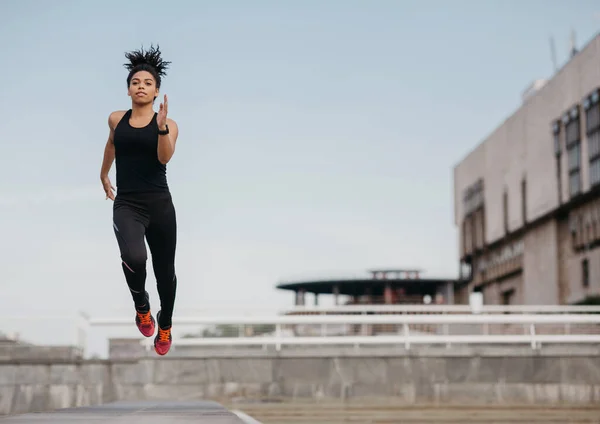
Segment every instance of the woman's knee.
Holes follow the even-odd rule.
[[[147,255],[145,251],[128,251],[122,253],[121,258],[124,265],[127,268],[132,272],[136,272],[137,271],[145,268],[147,259]]]

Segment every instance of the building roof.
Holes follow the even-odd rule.
[[[406,294],[416,293],[431,292],[441,285],[444,285],[450,282],[454,284],[459,280],[448,278],[421,278],[419,275],[420,271],[412,269],[408,270],[404,269],[383,269],[379,270],[368,270],[372,275],[371,277],[335,278],[297,281],[282,283],[277,285],[277,289],[295,291],[304,290],[309,293],[322,294],[333,294],[336,286],[339,290],[339,294],[344,295],[364,295],[367,288],[369,288],[371,294],[376,296],[383,295],[386,285],[390,285],[393,290],[400,288],[404,290]],[[412,278],[406,278],[405,275],[412,276]],[[387,276],[391,274],[391,278]]]

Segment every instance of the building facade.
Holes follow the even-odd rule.
[[[600,34],[581,50],[573,53],[569,61],[549,81],[538,81],[524,94],[522,105],[454,168],[454,203],[455,224],[458,228],[461,278],[469,280],[468,284],[455,293],[457,303],[467,303],[470,291],[482,291],[485,304],[572,304],[600,294]]]

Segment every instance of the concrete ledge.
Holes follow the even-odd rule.
[[[310,346],[304,347],[285,347],[278,351],[273,349],[226,347],[195,349],[189,353],[182,349],[173,348],[174,355],[163,359],[168,360],[221,358],[263,358],[267,359],[290,358],[315,358],[348,357],[358,358],[363,357],[469,357],[477,356],[486,357],[563,356],[600,356],[600,345],[545,345],[537,349],[533,349],[529,346],[490,345],[468,346],[421,346],[417,345],[406,349],[402,346],[363,346],[355,348],[345,346],[317,347]]]
[[[0,415],[23,413],[69,407],[99,404],[116,401],[158,400],[202,400],[260,402],[267,400],[300,400],[353,402],[360,399],[391,399],[399,405],[436,404],[476,404],[505,405],[519,403],[526,405],[587,405],[600,403],[600,356],[593,349],[574,355],[563,347],[536,354],[514,351],[512,356],[498,349],[479,355],[472,351],[443,355],[430,350],[430,354],[392,355],[389,351],[374,355],[339,355],[317,356],[309,354],[283,357],[279,356],[188,358],[157,358],[134,361],[97,361],[53,364],[37,363],[0,363]]]
[[[267,359],[294,358],[350,358],[373,357],[381,358],[392,357],[529,357],[579,357],[600,356],[600,345],[545,345],[537,349],[533,349],[529,346],[499,346],[495,345],[467,346],[412,346],[409,350],[403,347],[377,346],[362,346],[358,349],[349,347],[284,347],[282,350],[240,347],[223,347],[195,349],[188,353],[174,345],[172,349],[172,354],[163,358],[158,358],[154,355],[140,358],[92,359],[75,359],[16,358],[8,359],[0,359],[0,365],[44,365],[53,366],[59,364],[67,364],[88,365],[135,364],[140,361],[158,359],[162,361],[172,361],[202,359],[233,359],[244,358]]]

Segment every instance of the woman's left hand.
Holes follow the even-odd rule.
[[[160,131],[161,130],[166,130],[167,121],[168,107],[168,101],[166,93],[164,96],[164,103],[160,103],[159,111],[157,115],[157,123]]]

